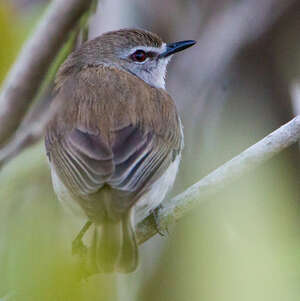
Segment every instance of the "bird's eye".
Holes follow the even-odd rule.
[[[131,58],[133,61],[140,62],[144,62],[146,60],[147,56],[145,52],[146,51],[140,50],[135,51],[131,56]]]

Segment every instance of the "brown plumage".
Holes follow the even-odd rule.
[[[126,164],[130,165],[133,158],[133,151],[137,155],[148,147],[158,152],[163,151],[162,158],[168,155],[170,162],[180,151],[181,141],[180,128],[175,106],[169,95],[161,89],[156,89],[148,85],[141,80],[126,72],[120,71],[112,67],[97,66],[86,69],[69,78],[54,101],[64,102],[65,107],[49,124],[46,139],[46,145],[51,163],[55,166],[60,166],[62,158],[59,151],[68,152],[72,146],[83,155],[95,160],[90,163],[95,166],[105,160],[104,175],[100,178],[98,183],[90,188],[82,181],[81,185],[75,184],[81,180],[73,178],[74,169],[68,174],[63,165],[57,171],[63,178],[66,186],[76,195],[80,196],[85,195],[90,198],[89,194],[96,192],[105,183],[122,188],[122,184],[110,184],[117,180],[113,177],[119,170],[118,162],[122,162],[122,171],[126,169]],[[141,189],[146,189],[150,178],[145,177],[130,188],[136,196]],[[130,207],[136,200],[131,196],[125,204]],[[99,220],[101,215],[106,214],[104,210],[98,213],[94,211],[88,215],[95,214]],[[157,176],[150,171],[152,182]],[[113,81],[118,84],[113,86],[109,83]],[[111,219],[116,219],[111,211]],[[114,93],[114,98],[110,99],[111,93]],[[119,202],[118,199],[111,202]],[[116,211],[122,210],[116,207]],[[153,152],[152,157],[157,154]]]
[[[155,34],[147,31],[135,29],[122,29],[117,31],[108,32],[90,41],[85,42],[81,47],[72,53],[61,67],[56,80],[58,87],[60,87],[68,76],[68,75],[78,71],[87,66],[91,66],[105,63],[112,64],[110,63],[123,64],[116,55],[120,50],[134,47],[140,45],[152,47],[161,47],[163,41]]]
[[[140,45],[162,48],[162,41],[155,35],[148,32],[136,30],[122,30],[106,34],[83,45],[83,47],[72,54],[62,66],[57,77],[57,94],[53,103],[62,105],[60,111],[49,123],[45,140],[46,148],[52,171],[62,184],[53,183],[60,198],[64,200],[66,192],[69,198],[80,206],[89,220],[96,224],[93,244],[89,251],[90,261],[100,271],[109,272],[113,271],[128,272],[135,270],[137,265],[137,249],[132,221],[133,208],[152,188],[159,180],[168,168],[180,154],[182,146],[182,131],[174,103],[164,89],[151,86],[132,72],[128,71],[116,54],[117,49],[129,49]],[[60,184],[64,187],[64,193],[61,192]]]

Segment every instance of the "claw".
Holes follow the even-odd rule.
[[[154,225],[156,230],[159,235],[163,237],[167,235],[168,233],[169,235],[169,233],[168,229],[162,229],[160,226],[158,216],[158,212],[160,208],[161,207],[158,207],[154,209],[152,213]]]

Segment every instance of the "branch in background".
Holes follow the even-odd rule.
[[[36,103],[32,105],[21,122],[16,132],[15,137],[10,140],[17,140],[18,140],[20,136],[26,137],[25,132],[30,136],[31,135],[30,130],[26,129],[28,127],[32,129],[35,133],[35,126],[38,119],[46,128],[46,124],[43,119],[48,120],[47,112],[50,107],[53,97],[52,92],[54,88],[54,83],[56,74],[60,66],[65,60],[70,53],[75,49],[81,32],[81,28],[85,28],[88,22],[89,13],[85,15],[76,27],[72,32],[68,40],[62,48],[59,53],[57,57],[54,61],[48,72],[46,77],[40,88],[40,95],[38,95]],[[43,135],[43,131],[40,131],[40,137],[38,137],[34,134],[32,135],[36,136],[36,140],[29,139],[32,143],[26,145],[27,147],[34,143]],[[8,144],[12,144],[15,142],[11,141]],[[1,155],[1,148],[0,153]]]
[[[267,0],[255,1],[248,0],[244,1],[229,1],[229,5],[220,10],[214,9],[206,24],[201,25],[199,37],[192,37],[198,41],[197,46],[189,50],[190,55],[184,56],[174,65],[173,72],[170,72],[169,79],[169,88],[174,94],[178,100],[183,99],[185,100],[178,103],[179,111],[184,111],[188,101],[193,101],[197,100],[195,112],[201,112],[199,106],[203,106],[203,101],[199,101],[199,96],[203,90],[207,90],[222,74],[244,46],[262,36],[263,33],[270,29],[271,25],[296,1],[292,0],[280,1],[282,0]],[[185,89],[181,89],[182,85],[178,85],[178,81],[182,84],[188,83],[189,87],[188,94]],[[191,68],[186,73],[186,66],[193,66],[195,60],[200,68]],[[190,27],[183,27],[188,31],[182,36],[190,36]],[[209,5],[220,5],[217,0],[215,4],[212,0]],[[196,124],[199,120],[199,113],[198,118],[194,118]],[[174,32],[177,33],[181,28],[177,28]],[[190,96],[191,91],[195,92]]]
[[[18,128],[14,136],[0,151],[0,168],[23,151],[25,149],[37,142],[44,134],[45,129],[49,121],[54,115],[58,108],[52,106],[50,110],[49,108],[53,97],[52,92],[54,84],[54,79],[61,64],[75,47],[78,41],[78,38],[82,29],[86,32],[88,32],[88,28],[87,26],[90,14],[94,12],[97,1],[92,0],[89,11],[85,12],[77,25],[70,35],[68,40],[62,48],[54,61],[49,68],[45,79],[42,83],[39,89],[38,100],[30,109],[20,123]],[[81,39],[82,41],[86,40]]]
[[[4,145],[14,133],[19,125],[38,91],[48,70],[50,65],[65,41],[68,34],[74,27],[80,18],[89,8],[93,2],[92,0],[56,0],[51,3],[45,16],[38,27],[21,52],[20,56],[11,70],[5,82],[0,95],[0,145]]]
[[[273,156],[296,142],[300,140],[300,114],[297,117],[273,132],[231,160],[226,163],[180,194],[170,200],[163,202],[162,206],[157,210],[155,219],[160,231],[166,231],[169,226],[177,221],[201,203],[208,197],[215,194],[221,190],[227,185],[237,179],[245,173],[255,168]],[[158,232],[156,224],[153,215],[150,215],[137,225],[137,233],[138,243],[141,244],[153,236]]]
[[[38,141],[39,141],[42,136],[48,123],[55,115],[61,107],[61,105],[55,105],[57,106],[52,105],[50,109],[46,110],[45,113],[30,122],[30,124],[25,127],[23,127],[18,131],[13,139],[0,150],[0,169],[7,163],[12,159],[22,152],[22,151]],[[47,100],[45,98],[45,103]]]

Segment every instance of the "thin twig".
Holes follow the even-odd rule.
[[[273,132],[246,150],[211,173],[195,184],[190,187],[182,193],[169,200],[165,201],[156,213],[156,218],[157,226],[155,223],[152,215],[147,217],[137,225],[137,233],[138,243],[141,244],[156,234],[158,225],[160,231],[166,231],[169,225],[174,223],[200,204],[208,197],[217,193],[230,183],[237,179],[245,173],[255,168],[273,156],[296,142],[300,140],[300,114],[297,117]]]
[[[90,7],[92,0],[56,0],[51,3],[48,9],[45,16],[35,31],[22,50],[17,61],[11,70],[3,86],[0,96],[0,145],[3,145],[14,133],[20,123],[33,100],[49,68],[49,66],[65,41],[68,34],[86,10]]]

